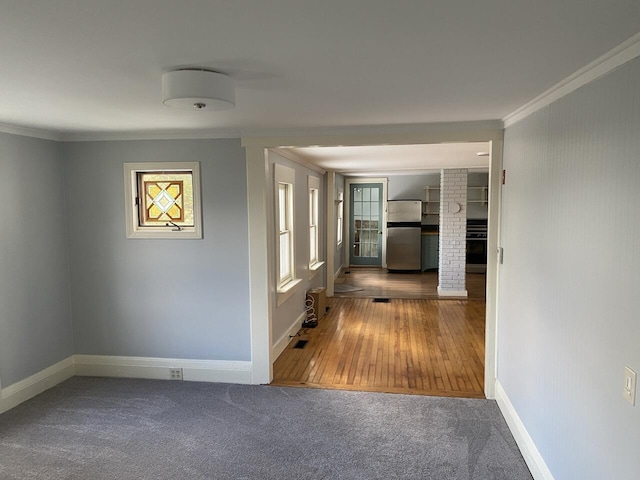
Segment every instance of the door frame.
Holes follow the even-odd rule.
[[[268,206],[269,190],[273,183],[269,181],[266,149],[280,147],[405,145],[443,143],[489,142],[490,162],[489,180],[490,185],[486,303],[485,358],[485,396],[494,399],[497,376],[498,299],[499,269],[497,257],[500,227],[502,160],[504,129],[501,121],[478,121],[434,124],[409,125],[401,128],[390,126],[386,132],[381,133],[381,127],[337,128],[318,134],[291,131],[287,136],[271,136],[267,134],[241,138],[241,145],[245,147],[247,179],[247,201],[249,244],[248,252],[249,262],[250,318],[251,384],[269,384],[273,377],[272,338],[273,288],[273,250],[269,240],[271,236],[268,223]],[[325,273],[326,285],[333,287],[333,255],[328,252]],[[327,209],[326,225],[334,221],[334,209]],[[334,244],[334,239],[327,237],[326,250],[330,251]],[[333,195],[333,190],[328,190],[327,195]],[[332,232],[333,228],[325,228],[328,233]],[[333,184],[329,178],[327,184]]]
[[[382,184],[382,236],[381,246],[382,250],[381,255],[381,267],[386,269],[386,240],[387,232],[386,228],[387,218],[387,203],[388,181],[388,177],[345,177],[344,208],[344,216],[349,220],[349,227],[345,229],[344,236],[344,241],[346,241],[345,248],[343,248],[343,265],[350,266],[350,257],[351,235],[350,226],[351,218],[350,203],[351,199],[350,197],[351,185],[371,183],[378,183]]]

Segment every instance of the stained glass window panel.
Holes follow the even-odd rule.
[[[170,222],[180,226],[194,226],[193,189],[193,180],[191,172],[142,172],[138,174],[139,186],[138,200],[140,211],[140,226],[165,226]]]

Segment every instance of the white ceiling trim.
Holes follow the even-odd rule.
[[[109,141],[132,140],[163,140],[206,139],[239,138],[242,136],[240,131],[234,130],[187,130],[183,131],[149,131],[115,132],[98,132],[70,133],[62,134],[60,140],[65,141],[83,142],[86,141]]]
[[[0,123],[0,132],[16,135],[24,136],[43,139],[47,140],[60,141],[62,138],[60,134],[52,131],[38,129],[34,128],[17,126],[12,125],[3,123]]]
[[[503,118],[504,128],[508,127],[564,96],[593,81],[603,76],[640,55],[640,32],[592,62],[577,71],[565,79],[559,82],[529,102]]]

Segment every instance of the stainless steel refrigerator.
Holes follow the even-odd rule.
[[[421,232],[422,202],[418,200],[394,200],[387,203],[387,243],[386,247],[387,257],[387,270],[392,271],[419,271],[421,267]]]

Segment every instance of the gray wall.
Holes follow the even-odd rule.
[[[69,228],[73,317],[76,353],[84,354],[227,360],[251,360],[250,342],[246,180],[244,151],[237,139],[219,140],[184,140],[85,142],[63,144]],[[123,163],[127,162],[176,161],[200,161],[202,193],[204,238],[200,240],[125,239]]]
[[[67,234],[65,224],[62,162],[58,144],[50,141],[0,133],[0,189],[4,206],[0,242],[0,380],[4,388],[74,354],[73,339],[69,300],[69,274],[67,256]]]
[[[270,151],[268,155],[269,170],[272,187],[268,207],[271,225],[275,225],[274,170],[275,163],[295,169],[294,202],[294,246],[296,275],[302,282],[297,286],[294,294],[278,308],[275,297],[275,274],[273,280],[273,288],[270,294],[274,295],[274,309],[272,317],[272,342],[274,346],[288,330],[296,319],[304,312],[304,303],[307,289],[323,286],[326,264],[322,266],[313,279],[309,279],[309,245],[308,175],[320,178],[319,211],[319,218],[323,219],[320,227],[319,238],[319,249],[322,261],[326,261],[326,214],[326,183],[322,175],[301,165]],[[275,235],[274,231],[273,245],[277,245]]]
[[[440,183],[440,171],[438,170],[432,173],[416,175],[392,175],[388,177],[388,200],[396,200],[409,199],[424,200],[425,193],[424,188],[427,186],[439,187]]]
[[[498,351],[498,378],[556,480],[636,479],[640,470],[640,401],[633,407],[622,398],[624,365],[640,372],[640,325],[637,300],[640,289],[640,104],[640,59],[636,59],[604,77],[585,86],[506,129],[504,156],[507,183],[503,189],[502,243],[506,252],[500,273]]]

